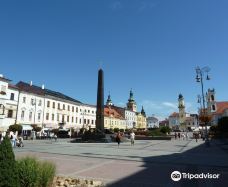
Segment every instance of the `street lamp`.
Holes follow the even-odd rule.
[[[200,67],[196,67],[196,82],[202,83],[201,84],[201,91],[202,96],[198,95],[198,103],[200,103],[201,107],[202,110],[201,100],[202,98],[203,106],[203,111],[200,112],[203,112],[204,119],[206,116],[206,110],[205,103],[204,86],[203,81],[205,73],[206,73],[206,80],[210,80],[210,78],[208,74],[208,73],[210,70],[210,68],[209,67],[205,67],[201,68]],[[205,127],[205,143],[206,141],[207,145],[209,145],[208,134],[207,126],[207,122],[205,119],[204,123]]]

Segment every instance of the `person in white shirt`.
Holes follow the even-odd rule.
[[[131,146],[135,145],[134,144],[135,136],[135,132],[134,134],[133,129],[130,134]]]

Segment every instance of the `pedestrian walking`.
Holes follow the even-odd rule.
[[[120,131],[119,131],[116,136],[116,141],[118,144],[118,149],[120,144],[121,138],[121,136]]]
[[[12,139],[12,147],[16,147],[16,142],[17,138],[15,133],[14,133],[11,135]]]
[[[181,137],[179,136],[181,136],[180,133],[179,131],[178,135],[179,141]]]
[[[134,144],[135,138],[135,134],[133,130],[132,130],[130,134],[131,146],[135,145]]]
[[[198,133],[194,133],[196,134],[194,135],[196,140],[196,142],[198,142],[199,134]]]
[[[177,138],[177,133],[175,131],[174,137],[175,135],[175,141]]]

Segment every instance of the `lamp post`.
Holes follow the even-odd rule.
[[[206,75],[206,80],[210,80],[210,78],[208,74],[208,73],[210,70],[210,68],[209,67],[205,67],[201,68],[200,67],[196,67],[196,82],[201,83],[201,91],[202,96],[200,98],[200,94],[198,97],[198,103],[200,103],[201,104],[201,99],[202,97],[202,100],[203,106],[201,105],[201,109],[202,111],[202,106],[203,108],[203,111],[200,112],[203,112],[204,119],[206,116],[206,110],[205,103],[204,86],[204,81],[203,83],[205,72],[207,76]],[[205,118],[204,122],[205,128],[205,143],[206,141],[207,145],[209,145],[208,134],[207,126],[207,122]]]

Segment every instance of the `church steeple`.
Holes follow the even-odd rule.
[[[146,116],[146,114],[142,105],[141,113],[145,118]]]
[[[106,102],[107,107],[108,106],[112,106],[113,104],[111,99],[110,92],[109,93],[108,98]]]
[[[137,106],[133,96],[133,92],[131,88],[130,93],[130,94],[127,105],[127,109],[128,109],[135,112],[137,111]]]
[[[130,91],[130,96],[128,100],[130,102],[134,102],[133,93],[132,88]]]

